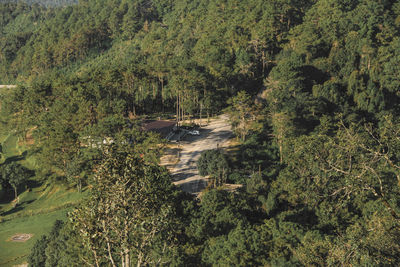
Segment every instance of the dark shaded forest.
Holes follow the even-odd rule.
[[[38,163],[36,175],[42,183],[61,182],[78,189],[91,188],[90,196],[69,215],[70,221],[56,223],[51,233],[37,242],[30,257],[31,266],[134,266],[163,265],[188,266],[400,266],[400,120],[400,1],[376,0],[227,0],[221,1],[185,0],[82,0],[77,4],[35,5],[8,2],[0,4],[0,84],[17,84],[10,94],[2,95],[2,108],[9,119],[2,127],[13,128],[21,139],[35,139],[29,150]],[[161,139],[140,129],[140,116],[180,115],[183,119],[222,113],[228,114],[239,145],[230,155],[219,150],[204,153],[199,164],[200,171],[215,178],[213,185],[198,200],[170,184],[170,174],[158,165]],[[111,137],[116,140],[114,146],[101,149],[82,145],[86,137],[95,138]],[[225,182],[243,184],[236,192],[228,192],[217,187]]]

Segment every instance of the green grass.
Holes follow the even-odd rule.
[[[24,192],[19,195],[19,205],[15,208],[13,202],[7,203],[0,203],[0,266],[11,266],[27,262],[27,258],[35,242],[44,234],[49,233],[56,219],[65,220],[67,212],[69,211],[87,195],[87,192],[79,193],[72,189],[68,189],[61,185],[53,185],[49,186],[43,185]],[[23,143],[19,142],[18,136],[8,129],[5,123],[8,118],[4,114],[0,107],[0,143],[2,146],[2,156],[0,159],[0,164],[7,160],[15,160],[30,169],[36,170],[37,167],[34,156],[23,153],[29,148]],[[12,242],[8,240],[17,233],[33,234],[32,238],[24,242]],[[8,92],[0,88],[0,97]]]
[[[9,136],[9,134],[6,130],[6,126],[5,123],[3,123],[0,119],[0,143],[3,143],[5,139]],[[1,117],[1,112],[0,115]]]
[[[9,134],[2,144],[3,153],[7,158],[9,157],[16,156],[21,154],[21,152],[18,147],[18,137],[12,134]]]
[[[20,204],[15,208],[13,202],[0,204],[0,266],[11,266],[27,262],[27,258],[35,242],[44,234],[49,233],[56,219],[65,220],[67,212],[84,197],[87,193],[79,193],[72,189],[67,189],[63,186],[59,185],[46,186],[44,185],[24,192],[20,194]],[[19,138],[5,125],[8,119],[3,111],[0,103],[0,143],[2,146],[2,155],[0,162],[1,163],[8,159],[16,160],[23,165],[31,169],[37,169],[34,156],[26,156],[23,154],[27,149],[26,145],[19,142]],[[19,233],[33,234],[32,238],[24,242],[14,242],[8,241],[12,236]],[[11,89],[0,88],[0,98],[9,93]]]
[[[20,203],[16,210],[13,206],[13,203],[0,204],[1,211],[2,216],[0,217],[3,221],[8,220],[19,217],[26,216],[31,216],[37,214],[41,214],[51,212],[58,209],[71,206],[75,204],[87,194],[84,192],[79,194],[75,189],[70,189],[66,190],[63,186],[43,186],[32,189],[31,192],[26,191],[19,195]]]
[[[23,142],[20,146],[19,138],[15,135],[11,133],[6,134],[8,135],[3,134],[3,136],[0,132],[0,143],[2,147],[2,152],[0,158],[0,164],[6,161],[7,158],[11,158],[16,157],[16,160],[24,166],[30,169],[35,169],[36,167],[35,157],[32,155],[26,157],[22,154],[27,151],[27,147]]]
[[[44,234],[49,233],[56,219],[65,220],[66,218],[66,213],[69,209],[63,209],[49,213],[26,217],[17,218],[6,222],[0,223],[0,266],[12,266],[26,262],[32,248],[36,240],[40,238]],[[18,233],[26,233],[33,234],[32,238],[24,242],[12,242],[8,241],[10,237]]]
[[[13,203],[0,204],[0,266],[10,266],[26,262],[31,249],[35,242],[41,235],[46,234],[51,230],[52,226],[57,219],[66,220],[66,213],[84,197],[87,193],[79,193],[74,190],[65,188],[64,186],[55,185],[53,186],[43,186],[32,189],[30,192],[26,191],[20,195],[20,203],[15,209]],[[32,238],[25,242],[13,242],[7,241],[10,237],[18,233],[34,234]]]

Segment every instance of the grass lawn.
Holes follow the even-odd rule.
[[[79,202],[87,193],[79,193],[71,189],[67,190],[64,186],[54,185],[52,186],[42,186],[32,189],[30,192],[26,191],[20,195],[20,203],[15,209],[13,203],[6,203],[0,204],[0,266],[11,266],[25,262],[35,241],[43,235],[48,233],[57,219],[62,220],[66,220],[66,213],[71,210],[73,206]],[[33,234],[32,238],[24,242],[9,242],[11,236],[22,233],[27,234]]]
[[[47,234],[51,229],[56,219],[65,220],[66,218],[66,213],[69,209],[61,209],[63,210],[54,211],[49,213],[23,217],[14,219],[0,223],[0,266],[11,266],[27,262],[27,258],[36,240],[40,238],[43,234]],[[10,242],[8,238],[18,233],[34,234],[29,240],[23,242]]]
[[[8,158],[9,157],[20,155],[20,151],[17,143],[18,143],[18,137],[12,134],[9,134],[2,143],[2,147],[4,155]]]

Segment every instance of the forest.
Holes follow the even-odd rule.
[[[58,220],[49,233],[37,240],[29,255],[29,266],[400,266],[400,0],[223,0],[219,1],[199,0],[38,0],[34,1],[0,1],[0,84],[18,85],[13,89],[0,91],[0,132],[12,132],[26,147],[25,156],[33,158],[34,164],[27,165],[19,158],[0,157],[0,197],[18,199],[18,189],[30,180],[43,185],[59,184],[87,195],[68,213],[67,220]],[[171,174],[158,163],[166,143],[158,136],[140,129],[142,118],[176,116],[177,120],[214,116],[223,113],[227,114],[238,144],[229,154],[220,149],[205,152],[198,163],[200,173],[215,179],[199,198],[182,191],[171,183]],[[87,138],[112,138],[116,142],[99,148],[84,144]],[[244,185],[233,192],[221,189],[224,183]]]

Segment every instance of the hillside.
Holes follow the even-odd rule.
[[[74,196],[84,192],[65,223],[57,223],[49,234],[33,245],[29,263],[48,266],[85,265],[143,266],[147,265],[230,266],[371,266],[400,265],[399,199],[400,139],[400,79],[400,1],[364,0],[279,0],[219,1],[197,0],[87,0],[72,4],[46,4],[0,3],[0,84],[17,84],[16,88],[1,92],[0,142],[2,146],[0,171],[4,206],[29,193],[29,182],[36,181],[36,188],[56,186]],[[188,176],[199,173],[210,182],[199,200],[172,185],[170,172],[158,165],[167,143],[155,134],[144,130],[142,124],[150,118],[176,120],[178,126],[195,127],[195,119],[212,117],[224,113],[236,138],[235,147],[206,150],[212,142],[205,139],[199,152],[190,154],[197,162],[185,161],[186,153],[177,167]],[[21,212],[29,212],[38,201],[21,205]],[[223,190],[226,183],[239,185],[234,193]],[[0,226],[11,227],[11,220]],[[2,217],[10,211],[1,210]]]

